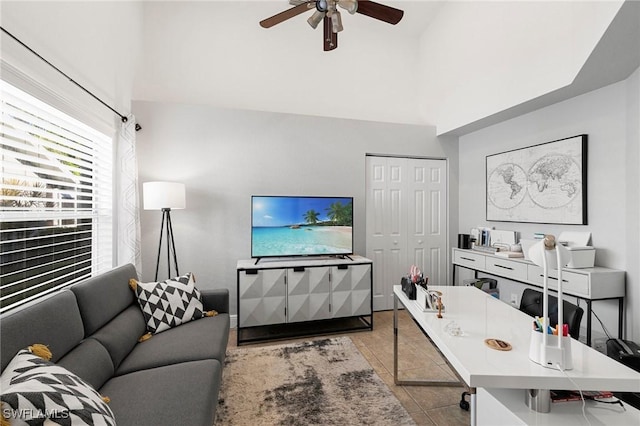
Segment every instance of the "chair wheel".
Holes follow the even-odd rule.
[[[470,394],[467,392],[463,392],[461,395],[461,399],[459,403],[460,408],[466,411],[469,411],[470,407],[470,403],[464,399],[464,398]]]

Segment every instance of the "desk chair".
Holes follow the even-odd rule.
[[[542,302],[543,296],[542,292],[532,289],[526,288],[523,293],[519,309],[531,316],[542,316],[543,310],[543,306]],[[563,322],[568,324],[570,336],[576,339],[579,338],[581,320],[584,313],[583,309],[567,301],[563,301]],[[549,295],[549,322],[553,328],[557,323],[557,297]]]

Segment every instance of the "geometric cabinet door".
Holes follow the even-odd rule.
[[[330,267],[310,267],[308,268],[289,268],[287,272],[287,286],[288,290],[287,307],[287,323],[309,321],[327,319],[331,317],[331,302]]]
[[[281,324],[286,322],[286,304],[287,288],[285,279],[286,275],[286,269],[261,269],[261,270],[243,271],[239,275],[239,302],[241,305],[238,322],[240,327],[244,327],[259,326],[273,324]]]
[[[371,264],[360,264],[358,265],[350,265],[346,268],[332,267],[332,311],[334,318],[356,316],[371,315]]]

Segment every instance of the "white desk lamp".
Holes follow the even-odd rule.
[[[543,304],[542,333],[533,329],[529,356],[531,360],[545,367],[566,370],[572,369],[571,336],[563,336],[564,326],[562,280],[562,269],[570,260],[570,253],[564,246],[556,244],[554,235],[546,235],[544,239],[532,246],[529,251],[530,261],[543,268]],[[557,269],[558,295],[558,317],[557,336],[548,334],[549,325],[548,290],[549,267]]]

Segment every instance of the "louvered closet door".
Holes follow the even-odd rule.
[[[393,308],[393,285],[399,284],[401,277],[407,273],[410,265],[414,264],[421,268],[429,277],[432,284],[446,284],[447,240],[447,160],[367,156],[366,161],[367,175],[366,179],[367,257],[373,260],[374,270],[374,310],[387,310]]]

